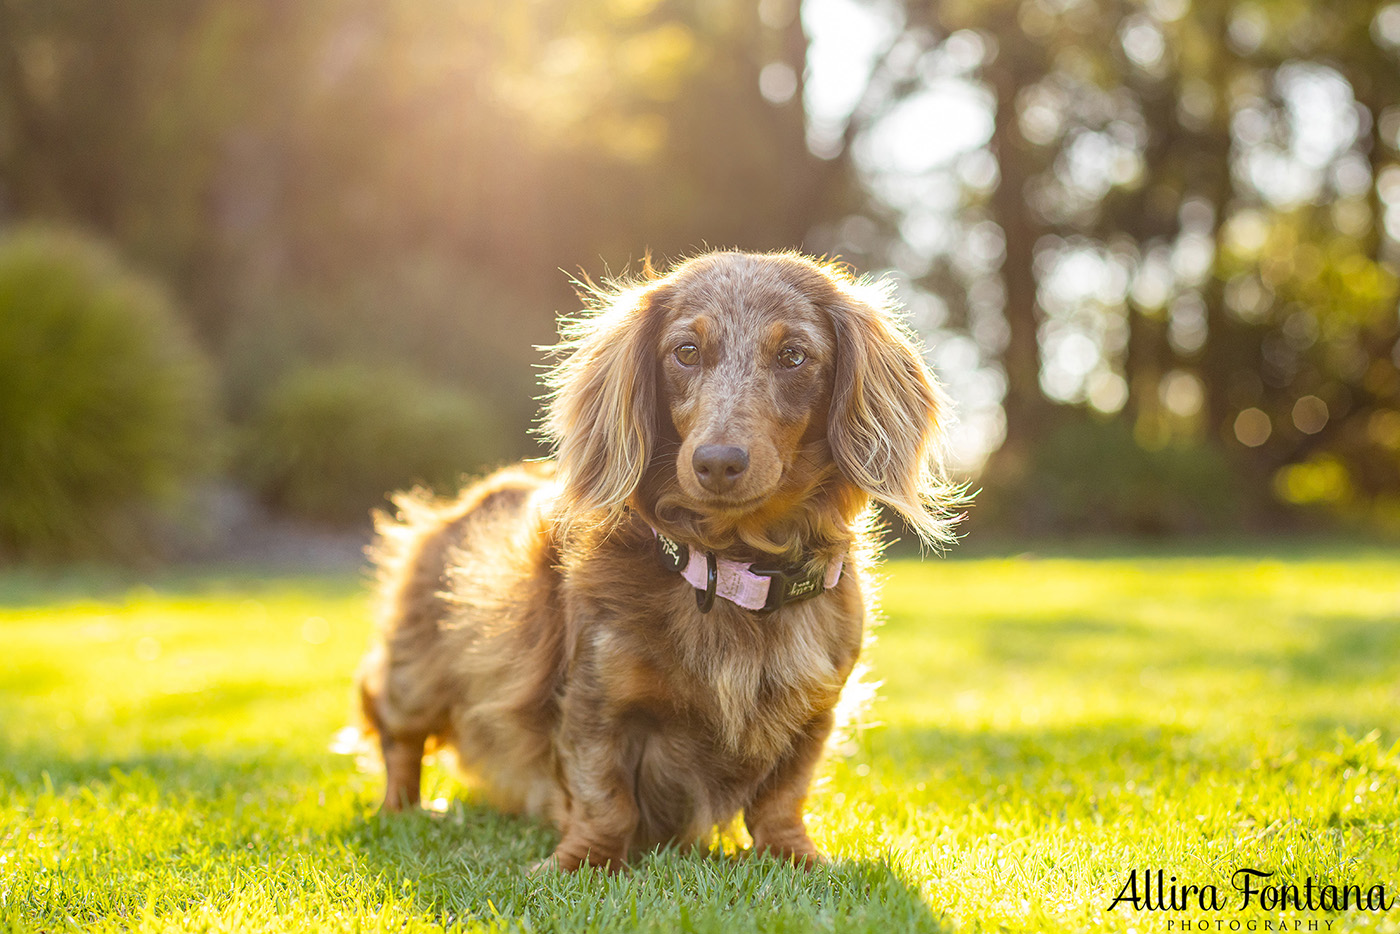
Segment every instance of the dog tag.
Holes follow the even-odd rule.
[[[689,550],[687,546],[677,542],[658,532],[657,535],[658,557],[663,567],[672,572],[680,572],[689,564]]]

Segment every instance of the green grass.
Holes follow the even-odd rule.
[[[526,874],[555,842],[551,829],[491,813],[441,770],[429,770],[427,797],[447,799],[446,814],[383,820],[375,812],[380,779],[327,749],[349,712],[349,676],[367,639],[365,586],[359,578],[178,577],[133,590],[107,574],[44,580],[10,571],[0,582],[0,930],[241,931],[391,930],[668,931],[1160,931],[1186,918],[1230,921],[1332,920],[1332,930],[1400,930],[1400,907],[1387,913],[1238,910],[1229,877],[1241,866],[1276,872],[1285,881],[1378,884],[1400,897],[1400,552],[1333,547],[1260,553],[953,560],[893,563],[885,593],[889,619],[869,657],[881,693],[849,756],[832,760],[810,803],[809,825],[834,864],[808,874],[771,861],[655,854],[620,878]],[[1107,910],[1134,867],[1219,887],[1229,906],[1217,912]]]

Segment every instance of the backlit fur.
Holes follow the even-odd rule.
[[[545,426],[556,447],[556,463],[509,467],[442,502],[418,493],[398,498],[399,517],[379,520],[379,636],[360,668],[359,683],[367,730],[378,737],[387,774],[386,809],[416,804],[424,746],[449,746],[476,789],[504,810],[547,817],[563,834],[550,863],[568,871],[588,863],[618,869],[632,852],[660,844],[701,845],[741,812],[756,849],[806,863],[820,858],[803,824],[803,803],[867,630],[866,570],[875,548],[868,522],[873,501],[887,505],[928,541],[946,540],[952,496],[937,474],[944,399],[882,289],[796,254],[717,253],[697,257],[641,282],[597,290],[589,311],[569,324],[553,370]],[[741,561],[847,563],[839,584],[829,592],[765,615],[719,599],[707,615],[697,611],[694,588],[657,562],[652,527],[691,547]],[[699,445],[742,446],[750,461],[732,488],[714,493],[701,483],[692,459]],[[676,354],[681,345],[699,352],[690,366]]]

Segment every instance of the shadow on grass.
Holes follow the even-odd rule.
[[[1107,615],[1100,616],[1076,615],[1049,622],[1035,622],[1012,616],[985,620],[978,632],[982,655],[991,667],[1013,666],[1091,671],[1099,668],[1112,677],[1149,668],[1157,672],[1262,672],[1299,683],[1324,684],[1370,676],[1383,677],[1395,669],[1394,659],[1400,656],[1400,617],[1378,617],[1339,611],[1298,617],[1290,633],[1302,636],[1307,644],[1261,645],[1251,639],[1247,621],[1236,631],[1211,639],[1193,633],[1176,640],[1149,625]]]
[[[273,750],[251,750],[236,754],[211,754],[206,750],[184,749],[113,756],[95,755],[57,756],[50,750],[14,746],[0,741],[0,786],[22,797],[47,792],[63,794],[74,789],[95,789],[102,786],[146,785],[172,795],[191,793],[205,795],[217,790],[255,791],[260,788],[281,785],[316,774],[303,758]]]
[[[558,931],[630,930],[711,932],[844,930],[940,933],[951,930],[938,919],[915,887],[901,879],[898,870],[883,860],[842,860],[808,871],[774,859],[711,852],[684,854],[666,849],[634,856],[626,872],[612,876],[590,868],[574,874],[530,869],[552,851],[558,836],[551,827],[457,799],[444,814],[372,815],[347,827],[339,843],[360,853],[391,891],[410,894],[418,910],[440,924],[504,922],[504,927]]]
[[[222,564],[206,566],[170,567],[148,573],[115,566],[24,567],[0,569],[0,609],[49,611],[90,603],[120,605],[135,596],[186,597],[230,596],[239,599],[256,599],[265,594],[283,594],[293,584],[301,594],[337,598],[368,591],[368,570],[362,565],[347,565],[344,569],[285,568],[246,564]]]
[[[262,753],[214,754],[194,748],[128,756],[63,756],[50,750],[0,744],[0,787],[24,813],[72,814],[58,821],[81,821],[69,843],[82,850],[82,870],[57,889],[39,887],[20,903],[21,913],[43,928],[69,917],[92,923],[149,907],[157,916],[175,917],[204,903],[210,891],[227,890],[233,879],[280,903],[296,904],[315,878],[321,912],[390,912],[383,917],[419,917],[443,926],[498,925],[501,930],[711,932],[844,930],[941,933],[948,930],[898,868],[880,860],[841,860],[809,872],[772,859],[662,851],[638,857],[629,871],[614,877],[592,870],[574,874],[529,872],[557,843],[557,832],[541,823],[505,815],[467,799],[453,800],[445,815],[380,815],[368,804],[363,777],[348,770],[346,760]],[[154,862],[176,869],[157,894],[132,886],[102,894],[104,876],[138,877]],[[316,808],[316,795],[325,792],[330,804]]]
[[[1339,614],[1310,618],[1305,621],[1318,636],[1315,645],[1288,653],[1279,661],[1293,677],[1318,682],[1331,682],[1341,678],[1383,674],[1395,671],[1395,659],[1400,658],[1400,611],[1391,618],[1379,618]]]
[[[915,773],[937,790],[931,803],[945,812],[982,814],[993,832],[1001,819],[1014,821],[1032,811],[1052,823],[1094,819],[1159,822],[1176,826],[1181,818],[1173,810],[1181,800],[1201,800],[1200,788],[1217,789],[1234,807],[1215,815],[1221,822],[1241,821],[1262,827],[1278,821],[1297,825],[1305,809],[1295,789],[1307,788],[1315,800],[1325,800],[1356,774],[1395,775],[1400,769],[1394,725],[1314,719],[1299,720],[1278,731],[1245,729],[1245,739],[1231,727],[1198,731],[1152,722],[1119,721],[1069,726],[963,730],[932,726],[879,729],[865,736],[863,743],[871,774],[888,768],[888,780],[899,786]]]
[[[1167,781],[1169,773],[1224,772],[1248,769],[1252,753],[1229,742],[1178,727],[1144,722],[1116,721],[1058,727],[989,728],[962,730],[933,726],[876,728],[861,739],[867,754],[877,758],[889,757],[899,767],[916,765],[959,776],[970,794],[990,793],[1000,787],[1002,796],[1024,788],[1032,799],[1045,790],[1070,796],[1083,793],[1093,784],[1154,776]]]
[[[1393,559],[1400,550],[1400,538],[1383,534],[1361,535],[1303,533],[1291,535],[1215,535],[1135,536],[1077,535],[1067,532],[1053,536],[1026,537],[979,529],[974,521],[963,538],[940,559],[959,561],[991,559],[1054,560],[1106,560],[1245,559],[1289,562]],[[915,536],[906,536],[888,550],[891,557],[914,560],[921,556]]]
[[[182,726],[211,721],[216,722],[234,721],[257,722],[259,707],[292,701],[308,693],[304,685],[270,683],[266,680],[222,680],[184,692],[151,697],[132,717],[162,724],[163,728],[175,732]],[[326,679],[338,684],[340,679],[327,674]]]

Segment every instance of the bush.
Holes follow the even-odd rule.
[[[434,381],[492,394],[491,414],[525,454],[526,430],[535,415],[537,345],[552,344],[557,338],[553,309],[570,300],[562,274],[553,292],[534,282],[501,279],[455,256],[435,255],[427,249],[361,268],[328,284],[281,284],[253,293],[230,326],[225,373],[230,409],[240,421],[251,418],[265,396],[269,372],[281,376],[307,360],[353,360],[368,366],[406,366]]]
[[[179,498],[192,474],[203,464],[212,420],[211,372],[173,312],[169,298],[157,284],[124,268],[107,247],[75,233],[31,226],[0,237],[0,552],[11,557],[48,559],[127,555],[151,549],[154,510]]]
[[[1149,535],[1236,530],[1253,512],[1257,495],[1246,490],[1222,452],[1205,444],[1176,441],[1158,449],[1142,447],[1126,420],[1103,420],[1079,409],[1063,411],[1012,478],[994,473],[984,478],[985,490],[977,497],[978,521],[1012,531],[1036,534],[1128,533]]]
[[[387,505],[386,493],[412,485],[423,485],[446,491],[455,487],[464,473],[478,470],[501,457],[500,432],[479,401],[460,392],[442,388],[404,371],[342,365],[296,370],[269,392],[246,437],[242,461],[244,473],[268,506],[299,517],[337,523],[364,519],[371,507]]]

